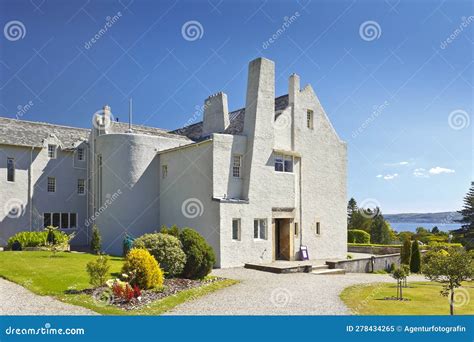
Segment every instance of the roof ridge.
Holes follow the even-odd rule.
[[[60,127],[74,129],[88,131],[90,131],[90,129],[86,128],[69,126],[65,125],[56,124],[38,121],[25,120],[21,119],[11,118],[0,116],[0,119],[9,120],[13,121],[29,123],[39,125],[43,125]]]

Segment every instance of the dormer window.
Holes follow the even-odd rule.
[[[56,159],[57,153],[57,146],[52,144],[49,144],[48,147],[48,158],[51,159]]]

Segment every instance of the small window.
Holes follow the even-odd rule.
[[[320,222],[316,222],[316,231],[315,229],[316,235],[320,235]]]
[[[71,228],[76,228],[77,226],[77,217],[76,213],[70,213],[69,221],[70,227]]]
[[[233,158],[233,164],[232,173],[233,177],[238,178],[242,177],[241,176],[242,157],[241,155],[234,155]]]
[[[15,163],[14,158],[7,158],[7,181],[12,182],[16,181],[15,180]]]
[[[52,193],[56,192],[56,179],[53,177],[48,177],[47,182],[48,180],[47,187],[47,192],[52,192]]]
[[[60,227],[60,213],[53,213],[52,216],[52,226],[56,227]]]
[[[163,179],[167,177],[168,173],[168,166],[166,165],[162,165],[162,177]]]
[[[85,194],[85,180],[83,179],[78,179],[77,188],[77,193],[81,195]]]
[[[49,144],[48,147],[48,158],[52,159],[56,159],[56,153],[57,149],[56,145]]]
[[[297,222],[295,222],[294,225],[294,235],[296,238],[299,234],[299,227]]]
[[[239,219],[233,219],[232,222],[232,239],[235,240],[240,240],[241,220]]]
[[[267,235],[267,228],[266,219],[255,219],[254,222],[254,239],[260,239],[265,240]]]
[[[274,166],[274,170],[278,172],[287,172],[292,173],[293,171],[293,157],[291,156],[287,156],[279,154],[276,154],[275,157]]]
[[[69,213],[61,213],[61,228],[65,229],[69,228]]]
[[[313,120],[314,114],[312,110],[307,110],[307,128],[312,129],[313,129]]]
[[[51,226],[51,213],[44,213],[43,216],[43,225],[45,228],[49,226]]]
[[[84,159],[84,149],[81,147],[80,146],[77,150],[77,158],[79,161],[83,161]]]

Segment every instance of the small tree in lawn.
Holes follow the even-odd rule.
[[[461,287],[461,283],[466,280],[471,279],[474,275],[474,259],[472,253],[467,253],[464,249],[451,247],[446,251],[430,251],[424,256],[423,271],[424,274],[429,280],[441,283],[442,285],[441,296],[450,296],[450,315],[454,315],[454,297],[456,288]]]
[[[406,279],[406,274],[403,268],[399,267],[397,267],[391,274],[394,279],[397,280],[397,301],[398,299],[402,300],[403,299],[402,286],[402,282],[405,277]]]
[[[407,288],[408,287],[407,282],[407,278],[410,274],[410,266],[405,264],[403,264],[399,266],[403,271],[405,275],[405,277],[403,279],[403,287]]]
[[[91,249],[95,254],[99,254],[101,250],[101,238],[99,230],[97,226],[95,224],[92,229],[92,236],[90,244]]]
[[[411,255],[411,248],[412,250],[411,242],[409,239],[405,239],[402,247],[401,248],[401,264],[404,265],[410,265]]]
[[[417,240],[414,240],[412,244],[411,254],[410,267],[410,271],[413,273],[419,273],[421,269],[421,256],[419,248],[419,244]]]

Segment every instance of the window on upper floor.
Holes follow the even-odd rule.
[[[233,219],[232,222],[232,239],[235,240],[240,240],[241,234],[241,220],[239,219]]]
[[[313,129],[314,126],[313,125],[314,112],[311,110],[307,110],[307,128],[312,129]]]
[[[77,158],[79,161],[83,161],[85,158],[84,152],[84,148],[80,147],[77,150]]]
[[[56,192],[56,179],[53,177],[48,177],[47,182],[47,192],[51,192],[52,193]]]
[[[48,147],[48,158],[52,159],[56,159],[57,153],[57,146],[52,144],[49,144]]]
[[[232,174],[234,178],[241,178],[242,157],[241,155],[233,155]]]
[[[254,222],[254,239],[257,239],[266,240],[267,236],[267,220],[265,219],[255,219]]]
[[[166,165],[162,165],[162,177],[163,179],[167,177],[168,173],[168,166]]]
[[[81,195],[85,194],[85,180],[83,179],[78,179],[77,188],[77,193]]]
[[[10,182],[14,182],[15,180],[15,163],[14,158],[7,158],[7,181]]]
[[[293,157],[280,154],[276,154],[275,156],[274,169],[275,171],[280,172],[287,172],[292,173],[293,171]]]

